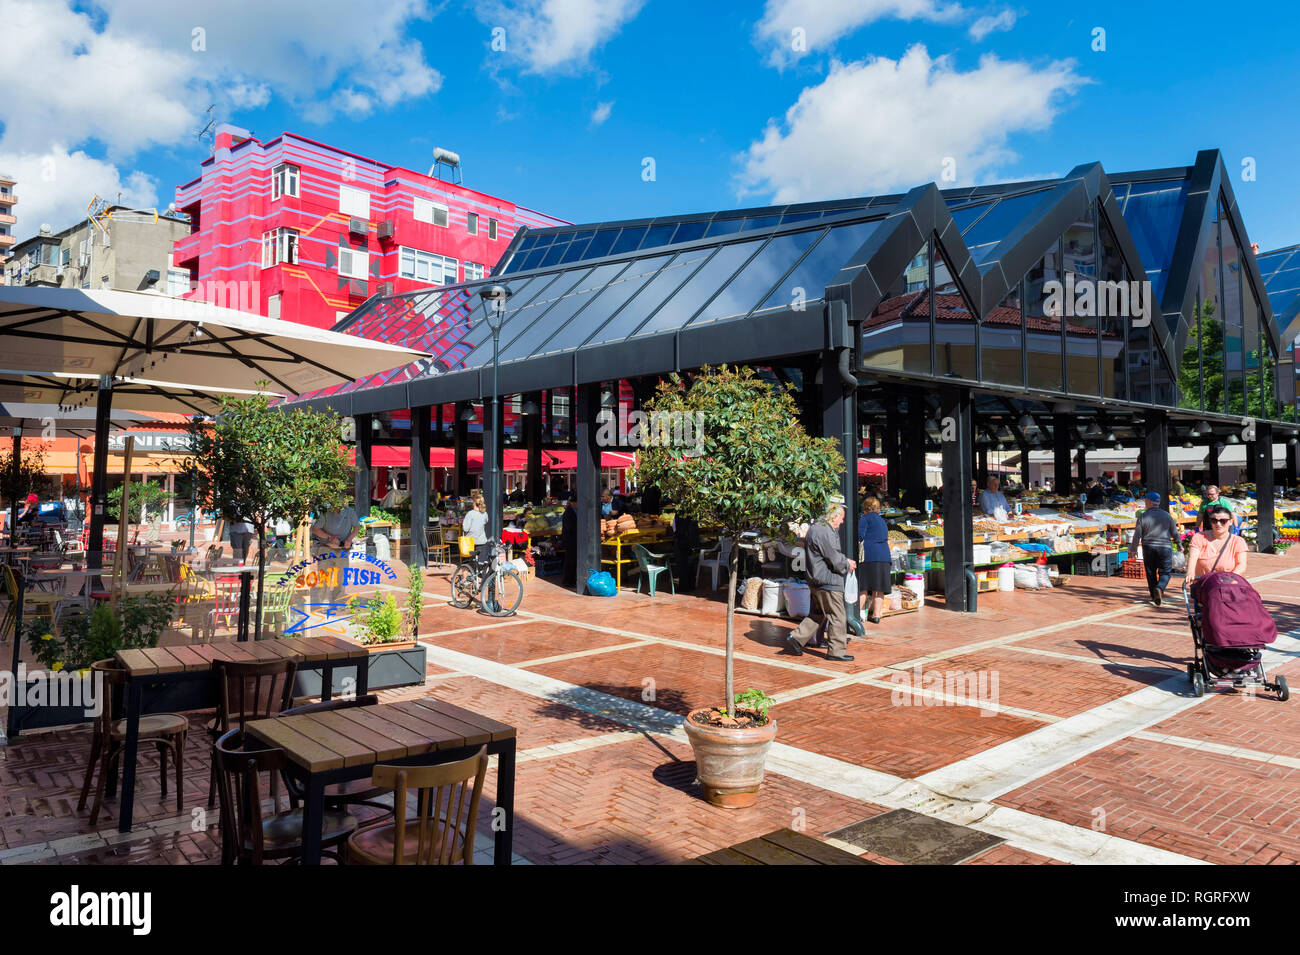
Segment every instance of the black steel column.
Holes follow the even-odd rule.
[[[8,524],[10,535],[10,546],[15,548],[19,545],[17,527],[20,494],[18,485],[20,473],[22,430],[20,426],[14,426],[13,431],[9,481],[11,498],[11,509]],[[22,641],[16,639],[16,644]],[[12,562],[17,566],[17,561]]]
[[[1087,474],[1086,475],[1087,453],[1085,448],[1078,448],[1076,456],[1078,476],[1081,486],[1086,486],[1086,482]]]
[[[110,418],[112,399],[112,379],[108,376],[101,376],[98,385],[91,493],[90,528],[87,546],[89,567],[97,569],[102,567],[103,536],[107,502],[107,466]]]
[[[904,436],[904,465],[902,485],[906,492],[903,499],[904,505],[923,509],[927,492],[925,462],[926,432],[926,404],[922,395],[917,392],[908,395],[908,410]]]
[[[468,460],[468,422],[460,419],[466,408],[473,408],[471,404],[463,402],[455,403],[453,433],[454,465],[454,492],[457,497],[464,497],[469,493]]]
[[[1072,459],[1069,430],[1069,415],[1055,414],[1053,420],[1054,473],[1053,478],[1055,493],[1068,496],[1071,492]]]
[[[976,461],[976,480],[980,489],[986,488],[989,477],[988,454],[987,449],[981,449],[977,452]]]
[[[1297,483],[1297,454],[1300,450],[1300,442],[1292,443],[1296,438],[1288,438],[1285,447],[1285,484],[1288,489],[1294,488]]]
[[[525,400],[532,400],[538,406],[538,413],[525,416],[524,422],[527,456],[527,499],[534,504],[541,504],[545,498],[542,474],[541,419],[542,392],[534,392],[525,396]]]
[[[484,496],[487,504],[488,530],[489,537],[498,537],[502,529],[502,506],[501,495],[504,485],[504,476],[500,469],[501,459],[501,437],[503,430],[503,413],[498,411],[496,429],[492,425],[492,397],[485,397],[484,402],[482,477]],[[494,490],[491,476],[494,462],[501,480]]]
[[[1144,455],[1142,480],[1148,492],[1155,491],[1161,495],[1163,508],[1168,506],[1169,485],[1168,444],[1168,416],[1163,412],[1155,411],[1146,413],[1144,444]]]
[[[1257,453],[1258,445],[1258,428],[1256,428],[1257,440],[1255,441],[1246,442],[1246,450],[1245,481],[1256,484],[1258,471],[1257,465],[1258,457]]]
[[[1250,443],[1250,455],[1255,471],[1257,515],[1257,550],[1262,553],[1272,553],[1275,539],[1274,510],[1275,495],[1273,459],[1273,437],[1272,424],[1265,422],[1255,423],[1256,440]]]
[[[886,479],[886,488],[897,499],[899,489],[902,485],[903,466],[900,451],[899,433],[901,426],[901,416],[895,401],[888,401],[886,411],[886,421],[883,439],[883,454],[886,459],[887,474]]]
[[[1218,486],[1220,482],[1220,469],[1219,460],[1220,452],[1216,436],[1211,435],[1207,453],[1207,477],[1206,484]]]
[[[577,594],[586,593],[586,580],[590,571],[600,571],[600,448],[597,443],[599,424],[601,385],[597,383],[577,386],[574,405],[574,429],[577,457],[576,477],[577,543]]]
[[[369,514],[371,503],[371,472],[370,465],[373,440],[372,422],[373,418],[370,413],[355,414],[355,464],[354,489],[355,507],[358,517],[363,517]]]
[[[409,486],[411,509],[410,534],[411,540],[408,562],[422,568],[426,565],[428,557],[428,542],[427,537],[429,510],[429,497],[431,470],[430,459],[432,436],[430,432],[431,410],[429,406],[411,408],[410,459],[410,473]]]
[[[972,401],[970,389],[947,386],[940,389],[940,427],[944,437],[942,441],[945,589],[945,607],[951,611],[968,612],[975,610],[968,598],[966,571],[973,566],[973,539],[972,534],[973,504],[969,491],[972,478],[970,448]],[[950,421],[956,425],[951,431],[947,427]]]
[[[845,519],[840,529],[841,546],[845,554],[852,555],[856,553],[857,502],[856,497],[858,449],[856,414],[856,387],[849,388],[840,377],[838,351],[829,348],[822,355],[821,423],[823,436],[835,438],[845,459],[846,469],[841,478],[840,492],[845,501]]]

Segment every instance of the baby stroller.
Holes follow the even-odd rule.
[[[1261,687],[1275,693],[1281,702],[1290,698],[1286,676],[1278,675],[1275,682],[1267,681],[1262,662],[1262,648],[1276,639],[1276,627],[1254,588],[1243,578],[1235,574],[1212,571],[1189,584],[1183,580],[1183,593],[1194,641],[1194,661],[1188,665],[1188,674],[1196,697],[1204,696],[1206,689],[1236,689],[1248,686]]]

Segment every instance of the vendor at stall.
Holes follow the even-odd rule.
[[[1205,490],[1201,508],[1198,514],[1196,529],[1202,532],[1208,532],[1210,528],[1208,516],[1213,507],[1225,507],[1232,519],[1230,528],[1234,533],[1238,523],[1238,519],[1231,501],[1221,495],[1220,487],[1211,484]]]
[[[998,477],[992,476],[988,478],[987,489],[979,495],[979,504],[983,513],[988,516],[994,516],[998,508],[1002,509],[1004,517],[1009,514],[1010,510],[1006,497],[999,489]]]

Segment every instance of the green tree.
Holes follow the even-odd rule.
[[[272,408],[268,396],[260,394],[243,398],[225,398],[216,421],[208,423],[195,419],[191,427],[193,455],[186,460],[186,468],[196,483],[196,495],[203,506],[220,512],[227,521],[246,520],[256,529],[259,546],[259,569],[257,603],[257,638],[261,636],[266,529],[282,518],[295,526],[311,511],[321,512],[344,497],[352,487],[354,471],[341,440],[341,420],[335,413],[298,409],[286,412]]]
[[[141,504],[144,505],[146,517],[160,514],[173,496],[166,489],[164,485],[147,482],[130,482],[129,502],[134,516]],[[122,487],[118,486],[107,494],[107,515],[115,520],[120,518]]]
[[[1215,305],[1208,299],[1197,309],[1197,319],[1190,326],[1179,370],[1178,380],[1181,407],[1199,409],[1202,386],[1204,387],[1204,409],[1211,412],[1224,412],[1224,337],[1222,323],[1215,318]]]
[[[45,494],[51,493],[54,483],[50,476],[45,474],[45,456],[43,446],[38,443],[21,440],[16,462],[11,441],[0,445],[0,488],[9,507],[10,515],[8,525],[12,529],[17,519],[20,506],[30,493]]]
[[[787,390],[770,386],[748,368],[707,369],[688,386],[677,374],[660,384],[656,396],[645,405],[651,416],[652,444],[640,448],[635,476],[639,485],[657,484],[664,496],[676,502],[676,512],[707,526],[716,526],[735,542],[744,531],[777,532],[788,523],[822,516],[831,495],[839,489],[838,477],[844,470],[844,459],[834,438],[811,438],[800,424],[797,405]],[[728,715],[734,715],[734,613],[740,550],[733,545],[729,556],[726,625],[725,691]],[[683,434],[685,422],[700,429],[690,447],[677,447],[659,440],[671,429],[655,427],[656,422],[666,426],[675,421]]]

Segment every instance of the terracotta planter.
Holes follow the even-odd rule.
[[[696,710],[687,715],[685,729],[696,756],[697,775],[703,787],[705,799],[711,804],[723,808],[748,808],[756,802],[758,790],[763,780],[765,758],[777,731],[777,721],[772,719],[764,726],[737,729],[710,726],[694,722],[693,715],[703,710]]]

